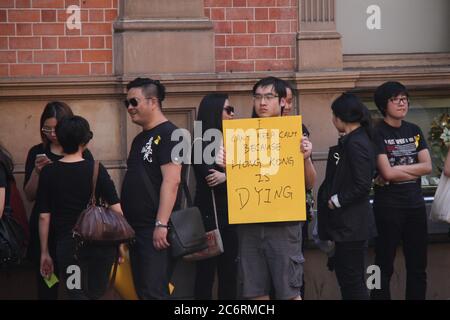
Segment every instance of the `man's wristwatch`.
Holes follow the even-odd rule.
[[[157,227],[168,228],[168,225],[164,224],[159,220],[158,219],[155,223],[155,227]]]

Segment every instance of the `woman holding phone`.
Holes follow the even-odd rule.
[[[26,162],[25,170],[24,191],[26,196],[29,201],[34,202],[37,194],[40,174],[42,168],[51,163],[59,160],[63,158],[64,154],[62,146],[59,143],[55,131],[56,126],[63,118],[73,116],[72,110],[66,103],[57,101],[47,103],[41,115],[40,122],[40,131],[41,143],[34,146],[29,150]],[[58,285],[49,288],[43,279],[40,272],[40,251],[39,230],[38,226],[39,216],[36,205],[34,204],[30,218],[30,242],[28,252],[29,258],[34,262],[37,282],[37,292],[39,300],[56,300],[58,296]],[[48,245],[51,253],[55,253],[55,246],[54,231],[50,227]],[[92,154],[86,149],[82,156],[89,161],[93,159]]]

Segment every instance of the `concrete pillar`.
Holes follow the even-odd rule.
[[[204,15],[203,0],[120,0],[119,17],[114,26],[114,62],[116,75],[129,75],[151,73],[203,73],[214,72],[215,65],[214,58],[214,37],[213,24]]]
[[[343,65],[342,48],[341,35],[336,31],[335,14],[335,0],[299,0],[299,28],[297,36],[297,60],[298,71],[315,70],[327,69],[331,70],[342,69]]]

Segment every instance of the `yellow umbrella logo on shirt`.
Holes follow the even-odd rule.
[[[418,148],[420,139],[420,135],[418,133],[415,137],[415,142],[416,150]]]

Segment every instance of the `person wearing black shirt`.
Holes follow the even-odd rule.
[[[13,162],[9,153],[4,147],[3,148],[0,143],[0,219],[2,218],[5,208],[9,206],[10,192],[10,182],[14,180],[13,173]]]
[[[79,266],[81,278],[79,282],[82,287],[66,288],[67,296],[71,299],[98,299],[105,292],[117,249],[114,245],[108,246],[86,245],[80,248],[76,248],[76,240],[72,235],[72,231],[81,213],[88,205],[92,191],[92,179],[95,161],[83,159],[83,152],[92,137],[88,122],[83,118],[75,116],[61,120],[56,127],[57,138],[65,154],[63,158],[45,166],[41,171],[40,176],[37,197],[37,204],[39,215],[39,230],[41,250],[40,269],[42,277],[48,278],[55,272],[53,260],[57,260],[62,284],[66,285],[71,272],[70,266]],[[100,164],[95,193],[97,198],[101,198],[113,210],[122,214],[121,208],[114,185],[105,168]],[[48,243],[50,219],[54,228],[56,247],[55,253],[50,252]]]
[[[226,177],[225,170],[216,163],[208,164],[203,157],[204,150],[210,143],[202,140],[201,147],[192,152],[201,154],[202,163],[194,163],[194,169],[196,180],[196,191],[194,203],[201,211],[206,232],[215,229],[218,224],[223,243],[224,251],[221,255],[196,262],[196,276],[194,294],[196,300],[211,300],[215,274],[217,269],[218,287],[218,300],[231,300],[236,299],[236,280],[237,267],[236,263],[237,251],[237,235],[235,226],[228,224],[228,211]],[[208,129],[214,129],[222,131],[222,120],[231,120],[234,116],[234,108],[230,104],[227,94],[212,93],[205,96],[199,106],[196,126],[201,124],[202,136]],[[217,213],[217,221],[215,219],[215,208]],[[213,195],[215,202],[215,207],[213,203]],[[218,142],[223,146],[223,141]],[[214,157],[219,156],[214,153]],[[194,147],[198,144],[194,143]]]
[[[369,296],[365,282],[365,259],[367,251],[367,241],[371,235],[370,224],[372,212],[369,200],[369,195],[375,170],[375,154],[372,142],[372,131],[370,114],[365,105],[355,96],[351,94],[343,94],[332,103],[333,119],[333,124],[342,136],[337,146],[332,147],[334,160],[327,162],[326,178],[319,190],[318,199],[319,234],[322,240],[330,240],[335,242],[335,253],[334,258],[336,276],[340,287],[343,300],[368,300]],[[326,223],[322,223],[325,219]]]
[[[376,240],[376,253],[375,264],[381,268],[381,288],[372,290],[371,299],[390,299],[390,280],[393,273],[393,265],[398,244],[402,241],[407,273],[406,288],[406,299],[421,300],[426,298],[427,235],[427,221],[426,210],[421,188],[421,176],[431,173],[432,167],[430,155],[423,133],[417,125],[404,121],[408,111],[409,103],[407,90],[400,82],[386,82],[377,88],[374,95],[374,100],[385,120],[376,126],[375,137],[375,144],[379,176],[376,180],[374,203],[374,210],[378,232],[378,236]]]
[[[63,158],[63,150],[56,136],[55,130],[56,124],[65,117],[69,117],[73,116],[72,110],[66,103],[58,101],[51,101],[45,107],[40,118],[40,135],[42,143],[36,145],[31,148],[28,153],[25,166],[24,192],[28,200],[32,202],[36,201],[36,196],[39,182],[40,172],[46,165],[57,161]],[[43,280],[40,271],[40,248],[38,228],[39,215],[36,204],[34,203],[30,217],[30,242],[27,253],[29,259],[34,263],[37,285],[37,295],[39,300],[56,300],[58,296],[58,283],[49,288]],[[56,246],[53,227],[53,224],[49,231],[49,249],[51,254],[55,255]],[[93,160],[92,155],[87,148],[83,153],[83,158],[87,160]],[[56,263],[54,265],[56,271],[58,271],[58,267]]]
[[[308,233],[309,223],[312,218],[312,212],[314,204],[314,198],[312,186],[306,189],[306,214],[307,218],[306,221],[302,222],[302,241],[301,250],[303,257],[304,255],[305,244],[308,239]],[[295,101],[294,88],[288,81],[284,81],[285,86],[286,90],[286,97],[284,106],[282,106],[282,116],[290,116],[295,109],[294,105]],[[310,133],[306,126],[302,123],[302,134],[310,140]],[[306,285],[304,274],[303,273],[303,277],[301,289],[301,296],[304,298],[305,295]],[[307,171],[316,174],[313,165],[311,170]],[[310,157],[310,161],[312,164],[312,157]]]
[[[181,172],[181,165],[176,163],[177,159],[172,159],[171,152],[177,142],[171,140],[171,135],[178,128],[162,114],[161,105],[165,97],[165,88],[159,81],[146,78],[137,78],[127,85],[127,98],[125,105],[132,121],[142,127],[143,131],[134,138],[127,162],[127,171],[124,178],[121,196],[121,202],[126,218],[135,231],[136,241],[130,248],[130,260],[136,292],[140,299],[167,299],[169,295],[168,287],[170,270],[171,270],[168,238],[168,222],[176,201]],[[159,203],[154,203],[144,180],[143,173],[147,176],[155,192],[159,197]]]

